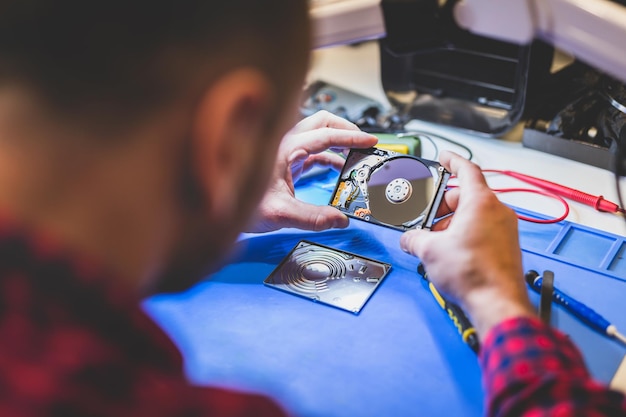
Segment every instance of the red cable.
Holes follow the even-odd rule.
[[[517,188],[494,190],[494,192],[530,192],[554,198],[562,202],[566,208],[565,214],[557,219],[549,220],[532,219],[525,216],[518,215],[518,218],[538,223],[554,223],[562,220],[566,218],[569,212],[569,206],[563,197],[592,207],[596,210],[601,212],[618,213],[626,213],[626,211],[617,204],[607,200],[602,195],[598,196],[590,194],[559,184],[525,174],[507,170],[484,169],[482,173],[495,173],[508,176],[537,187],[543,191],[532,189]]]
[[[559,200],[564,206],[565,210],[563,214],[559,218],[545,219],[540,219],[529,217],[516,213],[518,218],[518,219],[541,224],[548,224],[557,223],[565,219],[569,214],[570,208],[568,204],[565,199],[560,196],[554,194],[546,191],[540,190],[521,188],[506,188],[502,189],[491,189],[496,193],[519,192],[526,192],[539,194]]]
[[[563,205],[565,209],[564,213],[559,217],[552,219],[541,219],[531,218],[517,213],[517,217],[522,220],[542,224],[548,224],[557,223],[565,219],[569,214],[570,209],[569,205],[565,199],[559,195],[554,193],[555,192],[534,189],[516,188],[506,188],[504,189],[494,189],[493,191],[497,193],[499,192],[503,193],[510,192],[528,192],[546,196],[559,200]],[[508,171],[491,169],[482,170],[483,173],[495,173],[510,176],[519,180],[523,180],[517,176],[512,174],[517,174],[512,171]],[[537,184],[531,184],[537,186]]]
[[[559,196],[593,207],[597,211],[613,213],[624,212],[624,210],[617,204],[607,200],[601,195],[598,196],[590,194],[559,184],[528,175],[512,171],[504,170],[483,170],[483,172],[493,172],[509,176],[547,191]]]
[[[569,204],[567,202],[563,197],[550,191],[525,188],[505,188],[501,189],[491,189],[495,193],[520,192],[526,192],[533,193],[553,198],[561,202],[565,209],[564,213],[559,217],[550,219],[539,219],[526,216],[516,213],[518,218],[518,219],[539,224],[548,224],[557,223],[567,218],[569,214],[570,210]],[[495,170],[491,169],[482,170],[483,173],[495,173],[510,176],[519,180],[523,180],[514,175],[511,175],[512,171]],[[456,188],[456,186],[449,186],[449,188]],[[450,177],[454,179],[454,176]]]

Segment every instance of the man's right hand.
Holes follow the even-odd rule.
[[[459,186],[446,192],[438,216],[451,215],[436,223],[431,231],[417,230],[406,232],[401,239],[401,246],[403,250],[420,258],[429,274],[429,278],[440,291],[461,305],[470,316],[480,336],[484,337],[491,327],[509,318],[534,315],[525,287],[517,227],[517,219],[515,213],[499,201],[489,188],[478,166],[455,154],[443,151],[439,160],[443,166],[458,177]]]

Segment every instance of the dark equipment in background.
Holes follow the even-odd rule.
[[[523,142],[525,146],[565,157],[605,169],[616,170],[619,159],[618,148],[624,146],[626,115],[626,90],[624,85],[579,62],[574,63],[551,75],[532,92],[535,100],[527,104]]]
[[[382,85],[387,97],[392,105],[406,121],[417,119],[461,128],[489,135],[500,135],[512,128],[520,119],[522,115],[527,84],[530,48],[502,42],[471,34],[457,26],[452,15],[452,1],[441,8],[437,1],[406,1],[389,0],[381,2],[388,36],[380,41]]]
[[[417,0],[383,0],[382,4],[388,36],[380,41],[382,83],[387,97],[397,112],[396,117],[406,122],[417,119],[461,128],[491,136],[501,136],[519,123],[524,122],[523,145],[529,147],[620,173],[626,171],[621,149],[626,145],[626,86],[576,60],[555,71],[553,65],[554,49],[539,40],[525,47],[471,34],[457,26],[451,13],[457,1]]]

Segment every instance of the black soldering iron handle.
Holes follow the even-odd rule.
[[[432,282],[429,281],[424,267],[422,263],[420,263],[417,269],[420,276],[428,282],[428,286],[431,293],[437,302],[448,315],[453,324],[457,329],[463,340],[474,352],[478,353],[480,348],[478,336],[472,324],[460,306],[448,300],[441,295]]]
[[[444,308],[457,329],[463,340],[474,352],[479,353],[479,342],[477,334],[473,325],[462,309],[457,305],[444,298],[445,302],[445,306]]]

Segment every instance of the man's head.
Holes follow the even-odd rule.
[[[295,105],[306,67],[309,47],[305,0],[232,0],[217,2],[195,0],[147,1],[10,0],[0,2],[0,203],[0,208],[28,223],[48,228],[72,244],[102,259],[127,276],[172,276],[197,279],[202,260],[220,256],[242,227],[265,188],[280,138],[293,122]],[[164,282],[143,282],[144,288],[175,289],[169,278]]]

